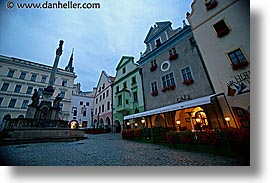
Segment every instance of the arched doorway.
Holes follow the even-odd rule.
[[[98,128],[103,128],[104,122],[102,118],[99,120],[99,123]]]
[[[241,128],[249,128],[250,126],[250,113],[246,110],[240,107],[232,107],[233,112],[236,117],[236,120],[238,124]]]
[[[98,127],[98,122],[95,118],[94,123],[94,128],[97,129]]]
[[[111,128],[111,123],[110,125],[111,121],[110,123],[110,118],[107,116],[105,120],[104,130],[105,129],[110,130]]]
[[[119,121],[117,119],[114,123],[115,129],[115,133],[120,133],[121,131],[121,126]]]
[[[161,127],[165,128],[165,123],[164,119],[161,115],[157,115],[155,118],[154,123],[155,127]]]
[[[70,120],[69,127],[69,128],[74,129],[75,129],[79,128],[79,124],[77,120],[72,120],[71,122]]]

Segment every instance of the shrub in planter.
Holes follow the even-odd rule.
[[[230,145],[249,145],[250,143],[250,136],[249,129],[244,129],[230,128],[226,128],[225,127],[224,132]]]
[[[205,131],[204,131],[197,133],[198,143],[199,144],[203,144],[212,146],[216,146],[221,145],[223,141],[221,133],[217,131],[213,131],[207,130]]]
[[[133,139],[134,135],[134,131],[132,130],[123,130],[122,133],[122,139],[126,139],[130,140]]]

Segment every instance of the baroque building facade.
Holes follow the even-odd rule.
[[[172,29],[170,21],[165,22],[156,22],[155,26],[151,27],[145,39],[146,49],[137,62],[140,66],[142,76],[144,101],[145,105],[145,111],[140,113],[129,115],[123,118],[127,121],[140,118],[146,122],[146,128],[159,129],[153,132],[155,136],[165,137],[165,133],[171,129],[185,130],[186,129],[194,131],[208,129],[220,128],[220,126],[226,126],[223,115],[219,109],[219,105],[217,102],[217,97],[220,97],[220,94],[214,92],[213,84],[211,82],[199,50],[190,27],[183,22],[183,28]]]
[[[212,0],[204,2],[195,0],[192,4],[192,12],[187,14],[187,18],[192,28],[194,36],[197,42],[209,74],[213,86],[216,93],[224,93],[226,98],[227,103],[223,101],[219,101],[223,112],[226,116],[230,116],[231,126],[241,128],[246,128],[250,126],[250,43],[250,16],[249,1],[239,0],[224,0],[222,1]],[[230,107],[226,104],[228,103]]]
[[[2,122],[6,118],[24,118],[26,114],[28,106],[31,102],[31,98],[34,91],[37,90],[40,97],[42,96],[43,89],[47,87],[52,68],[51,66],[45,65],[38,63],[17,58],[9,57],[1,55],[0,58],[0,71],[1,75],[0,80],[0,117]],[[61,112],[60,119],[69,120],[70,112],[70,106],[72,95],[73,84],[76,77],[77,77],[73,70],[72,64],[73,58],[72,54],[68,64],[65,70],[58,67],[56,75],[54,79],[54,86],[55,91],[53,97],[57,96],[59,94],[63,98],[60,104]]]
[[[92,128],[103,128],[106,130],[111,130],[113,125],[112,114],[112,86],[114,79],[114,77],[110,76],[104,71],[102,71],[98,81],[94,97],[94,111]]]
[[[124,116],[136,113],[142,112],[144,111],[143,90],[141,78],[141,75],[139,71],[139,65],[133,62],[135,57],[123,56],[119,62],[116,68],[116,74],[115,79],[113,85],[113,115],[114,127],[113,132],[120,132],[121,126],[124,128],[133,128],[142,125],[140,120],[134,120],[127,124],[123,124],[123,120]]]

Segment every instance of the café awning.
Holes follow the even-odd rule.
[[[212,95],[211,95],[195,99],[186,101],[184,102],[174,104],[167,106],[162,107],[155,109],[154,109],[147,111],[142,112],[135,114],[129,115],[124,117],[124,120],[127,120],[142,117],[149,116],[157,114],[165,113],[167,112],[179,110],[188,108],[192,107],[199,106],[211,103],[211,98],[215,96],[219,95],[221,94],[214,94]]]

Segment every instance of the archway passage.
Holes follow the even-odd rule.
[[[114,128],[115,132],[116,133],[120,133],[121,131],[121,126],[119,121],[117,119],[114,123],[115,129]]]
[[[77,120],[72,120],[71,122],[70,120],[69,126],[72,130],[73,129],[79,128],[79,124]]]
[[[96,119],[94,121],[94,128],[97,129],[98,127],[98,123]]]

